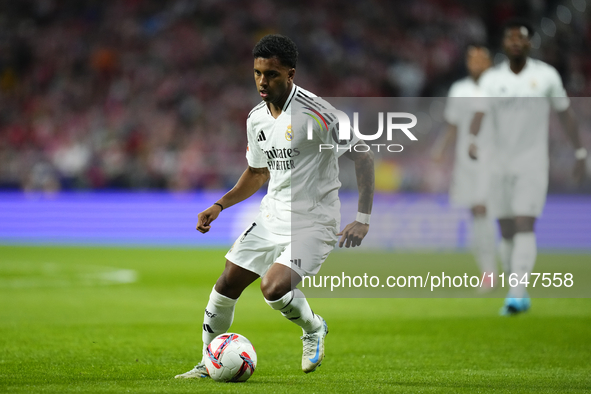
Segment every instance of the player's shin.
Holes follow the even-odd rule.
[[[497,270],[496,266],[495,245],[495,236],[494,223],[488,216],[478,216],[473,219],[474,232],[473,230],[474,242],[474,252],[482,273],[492,274],[496,275]]]
[[[204,348],[217,336],[227,332],[233,321],[235,305],[238,299],[232,299],[217,292],[214,287],[211,292],[207,306],[204,315],[202,337]]]
[[[511,262],[512,268],[512,272],[515,273],[519,282],[519,285],[511,290],[510,295],[516,298],[522,298],[527,296],[525,284],[521,283],[525,274],[529,275],[532,271],[536,261],[537,253],[536,237],[534,232],[520,232],[514,235],[514,244]]]
[[[321,327],[322,322],[312,311],[304,295],[298,288],[289,292],[279,299],[274,301],[266,300],[266,301],[273,309],[278,310],[282,313],[282,315],[302,328],[305,334],[317,331]]]
[[[514,242],[513,238],[509,239],[505,238],[501,238],[499,245],[499,253],[502,265],[503,270],[506,276],[512,273],[511,266],[511,262],[513,251],[514,246]]]

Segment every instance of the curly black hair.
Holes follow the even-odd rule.
[[[268,59],[273,57],[277,57],[282,65],[292,68],[296,68],[298,53],[295,43],[289,38],[285,36],[277,34],[271,34],[265,36],[257,43],[253,49],[253,54],[254,58],[263,58]]]

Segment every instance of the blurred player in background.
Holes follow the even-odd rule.
[[[435,145],[432,153],[435,160],[440,161],[448,145],[456,140],[454,167],[450,189],[450,200],[454,205],[471,209],[472,218],[473,251],[480,269],[484,276],[483,290],[491,289],[492,285],[490,274],[496,277],[497,267],[495,252],[496,238],[494,222],[489,214],[487,207],[489,179],[489,155],[480,152],[481,158],[477,161],[471,160],[468,154],[470,124],[477,108],[469,107],[474,101],[470,98],[481,96],[478,82],[483,72],[491,66],[490,54],[487,48],[477,45],[470,45],[466,52],[466,65],[469,75],[455,82],[450,89],[444,114],[447,124],[447,130]],[[483,146],[490,146],[490,132],[484,132],[479,135],[479,140],[487,139]]]
[[[316,274],[341,235],[339,246],[354,247],[359,245],[369,230],[369,220],[373,199],[374,182],[373,155],[369,152],[347,151],[346,146],[365,143],[356,137],[344,142],[339,151],[325,150],[319,151],[319,144],[333,143],[331,129],[313,125],[313,139],[307,138],[307,129],[293,123],[296,115],[294,107],[296,102],[321,112],[330,105],[315,97],[315,95],[293,84],[298,52],[293,40],[279,35],[269,35],[262,38],[253,49],[255,84],[263,101],[250,112],[247,121],[247,168],[235,186],[213,205],[199,214],[197,228],[201,233],[208,233],[212,223],[222,211],[248,198],[269,181],[268,191],[261,203],[260,213],[249,228],[245,230],[226,255],[225,269],[213,288],[205,311],[202,334],[203,346],[203,357],[207,357],[207,345],[217,336],[228,331],[233,320],[235,304],[245,288],[261,276],[261,290],[267,303],[290,321],[301,327],[303,345],[302,370],[307,373],[315,370],[324,357],[324,339],[328,331],[325,320],[313,312],[301,291],[295,288],[303,277]],[[340,214],[338,168],[337,157],[343,153],[355,163],[359,192],[359,211],[356,221],[349,224],[339,234]],[[209,376],[202,361],[192,370],[175,377],[180,378],[197,378]]]
[[[536,260],[537,250],[534,226],[537,218],[542,212],[545,202],[548,184],[549,162],[548,152],[549,112],[551,107],[556,110],[565,132],[575,148],[575,163],[574,176],[579,183],[585,177],[585,161],[587,152],[580,142],[577,123],[559,74],[553,67],[541,61],[528,57],[531,47],[530,40],[535,31],[527,22],[513,19],[504,26],[502,45],[508,60],[486,72],[481,78],[480,85],[486,98],[478,100],[482,109],[475,114],[471,127],[472,140],[468,151],[472,158],[479,158],[482,148],[476,138],[480,130],[484,117],[490,117],[493,124],[494,165],[492,166],[491,207],[499,222],[502,235],[501,256],[506,274],[516,274],[519,285],[510,289],[500,314],[509,315],[527,311],[530,307],[530,301],[523,278],[528,279]]]

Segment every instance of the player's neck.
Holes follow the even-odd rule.
[[[275,102],[270,102],[268,103],[268,107],[270,111],[272,116],[276,119],[277,118],[281,115],[284,106],[293,88],[293,83],[288,83],[288,87],[280,99]]]
[[[274,103],[270,102],[268,103],[268,107],[272,116],[276,119],[277,118],[281,115],[283,107],[285,100],[284,100],[280,103]]]
[[[524,58],[516,58],[510,59],[509,65],[512,72],[516,74],[518,74],[523,70],[525,66],[527,61],[527,57],[522,57]]]

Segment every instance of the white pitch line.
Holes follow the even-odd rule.
[[[138,280],[138,275],[135,270],[118,268],[106,266],[79,264],[72,265],[68,264],[63,265],[52,262],[38,262],[23,261],[21,262],[12,261],[8,262],[0,262],[0,289],[33,288],[49,287],[58,288],[81,286],[103,286],[134,283]]]

